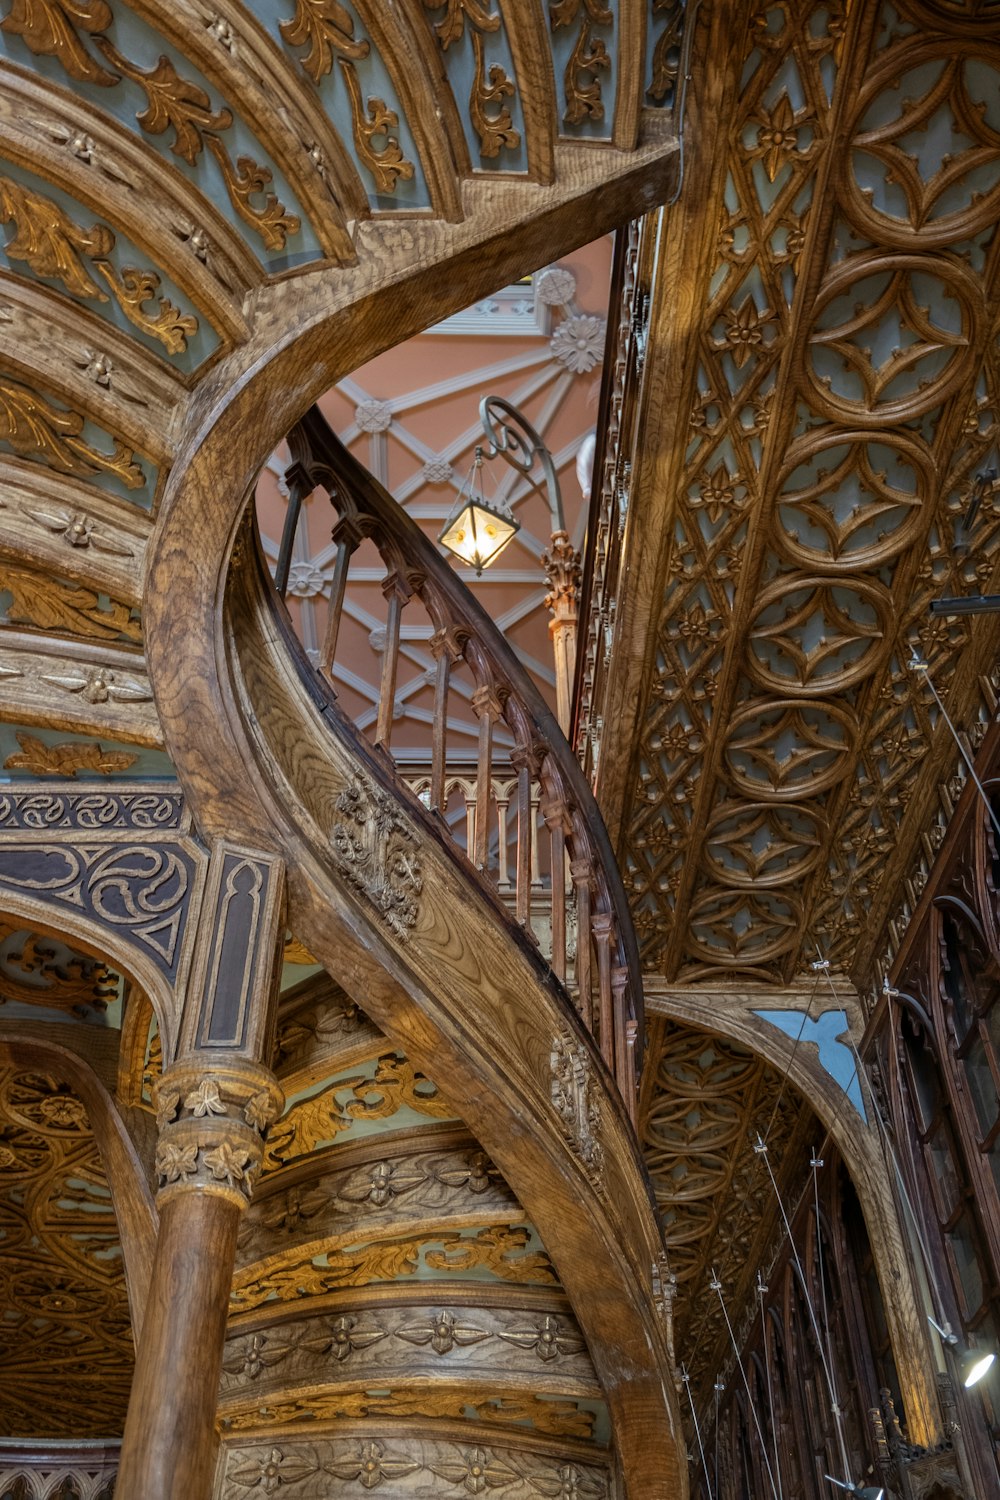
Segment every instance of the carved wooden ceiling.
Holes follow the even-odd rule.
[[[84,1105],[67,1086],[45,1072],[5,1065],[0,1071],[0,1286],[0,1427],[6,1435],[27,1438],[107,1437],[121,1434],[131,1382],[133,1353],[132,1334],[117,1223],[105,1172]]]
[[[605,804],[621,807],[621,837],[646,964],[673,979],[696,981],[728,974],[786,983],[819,953],[869,985],[889,919],[910,904],[940,835],[959,752],[925,681],[906,666],[916,652],[957,725],[976,743],[994,708],[995,618],[932,620],[931,599],[995,587],[1000,548],[1000,505],[987,493],[964,553],[956,531],[999,433],[997,344],[1000,18],[994,5],[958,0],[853,3],[781,0],[727,9],[713,21],[718,111],[695,124],[685,195],[663,222],[659,294],[652,315],[646,380],[661,400],[657,439],[646,429],[631,498],[633,579],[641,601],[642,553],[659,556],[654,618],[634,608],[631,640],[620,634],[606,722],[627,723],[637,701],[638,750],[608,737],[600,774]]]

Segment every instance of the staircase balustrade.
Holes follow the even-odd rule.
[[[331,534],[335,545],[329,605],[316,669],[335,695],[339,667],[350,668],[341,630],[351,563],[364,543],[373,543],[386,570],[381,587],[387,602],[377,709],[370,731],[374,746],[399,782],[401,795],[415,795],[487,881],[496,904],[511,908],[521,929],[540,949],[599,1046],[634,1120],[642,1042],[643,1010],[638,950],[625,895],[610,843],[589,785],[551,711],[495,625],[424,532],[340,442],[315,407],[290,433],[289,501],[274,579],[279,596],[286,593],[294,540],[305,499],[318,488],[326,492],[336,517]],[[429,645],[434,658],[430,769],[415,775],[392,750],[403,614],[416,600],[431,623]],[[474,714],[478,748],[475,764],[456,770],[448,761],[449,707],[455,694],[462,712]]]

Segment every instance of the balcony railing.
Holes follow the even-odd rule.
[[[624,892],[606,831],[588,784],[552,713],[498,629],[420,528],[337,439],[314,407],[290,435],[289,501],[274,581],[283,595],[303,502],[316,488],[326,491],[332,507],[334,553],[329,602],[316,668],[333,691],[339,676],[352,670],[340,634],[353,560],[359,555],[370,565],[373,545],[385,570],[381,586],[386,602],[377,711],[367,733],[408,794],[414,793],[489,884],[498,904],[512,910],[524,933],[538,946],[599,1046],[633,1115],[642,1040],[642,996],[637,946]],[[429,644],[434,663],[429,766],[416,772],[392,749],[397,677],[404,614],[409,607],[430,623]],[[448,757],[449,713],[454,701],[458,712],[473,715],[478,751],[475,762],[456,769]]]

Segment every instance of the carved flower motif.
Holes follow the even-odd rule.
[[[210,1115],[226,1114],[226,1107],[221,1098],[218,1084],[214,1080],[204,1079],[196,1088],[184,1098],[184,1108],[191,1111],[195,1117],[204,1117]]]
[[[357,1319],[343,1314],[335,1320],[331,1326],[331,1335],[329,1339],[311,1341],[304,1344],[307,1349],[315,1349],[322,1353],[331,1353],[338,1362],[345,1362],[355,1350],[367,1348],[387,1337],[385,1330],[375,1327],[358,1327]]]
[[[476,1448],[463,1455],[464,1462],[444,1463],[433,1467],[433,1472],[450,1483],[462,1485],[467,1493],[476,1494],[510,1484],[518,1478],[515,1472],[505,1464],[494,1458],[484,1449]]]
[[[393,415],[390,402],[370,399],[360,403],[355,412],[355,419],[360,430],[367,433],[378,433],[386,431],[391,425]]]
[[[287,1457],[276,1447],[271,1449],[269,1455],[256,1457],[230,1473],[229,1477],[244,1488],[258,1488],[269,1494],[273,1493],[281,1486],[294,1484],[317,1471],[317,1465],[293,1455]]]
[[[798,140],[797,127],[792,106],[787,92],[783,92],[773,110],[769,113],[762,109],[759,116],[761,123],[758,130],[757,143],[758,150],[763,156],[764,165],[769,181],[773,182],[787,159],[796,151]]]
[[[560,1356],[580,1352],[585,1347],[582,1339],[565,1331],[557,1318],[547,1314],[541,1325],[504,1331],[499,1335],[504,1341],[535,1352],[538,1358],[544,1362],[552,1361]]]
[[[452,464],[442,457],[436,457],[426,461],[422,467],[421,472],[422,480],[426,483],[446,483],[452,478],[453,472]]]
[[[587,315],[573,315],[565,318],[550,340],[550,347],[553,357],[568,370],[578,374],[588,373],[603,359],[605,336],[605,321],[595,316]]]
[[[760,314],[749,292],[738,309],[729,308],[725,311],[726,333],[721,347],[729,347],[734,363],[739,369],[746,363],[754,349],[763,344],[765,328],[775,321],[773,313],[768,309]]]
[[[587,1474],[571,1464],[559,1468],[555,1473],[549,1472],[532,1475],[531,1479],[539,1494],[557,1500],[597,1500],[605,1494],[604,1484],[594,1476]]]
[[[261,1091],[250,1098],[247,1102],[243,1111],[245,1121],[262,1133],[266,1130],[273,1121],[276,1115],[276,1104],[271,1095],[266,1091]]]
[[[563,306],[571,301],[576,289],[576,278],[568,268],[557,266],[548,268],[539,275],[535,282],[535,294],[539,302],[546,306]]]
[[[161,1142],[157,1149],[155,1161],[157,1173],[167,1183],[174,1182],[185,1176],[193,1175],[197,1170],[198,1147],[196,1143],[184,1147],[171,1142]]]
[[[395,1458],[388,1454],[384,1446],[375,1440],[364,1444],[354,1458],[327,1464],[327,1470],[337,1477],[349,1480],[357,1480],[365,1488],[374,1489],[384,1480],[399,1478],[414,1472],[421,1466],[417,1463],[403,1458]]]
[[[64,1129],[77,1129],[86,1125],[87,1117],[83,1104],[74,1096],[67,1094],[54,1094],[40,1100],[36,1110],[46,1124]]]
[[[231,1187],[243,1181],[247,1174],[247,1165],[250,1159],[250,1153],[245,1147],[234,1147],[224,1141],[204,1156],[204,1163],[215,1180],[227,1182]]]
[[[680,614],[677,619],[677,633],[686,641],[691,641],[708,639],[712,633],[712,622],[718,617],[713,613],[709,614],[699,600],[688,610]]]
[[[721,461],[711,473],[703,473],[698,480],[699,489],[698,494],[690,499],[690,504],[696,508],[703,507],[711,523],[716,525],[727,510],[735,504],[738,477],[730,474],[724,462]]]
[[[290,565],[288,579],[288,592],[299,598],[312,597],[321,594],[328,581],[322,569],[311,561],[296,561]]]
[[[157,1090],[156,1099],[156,1117],[158,1129],[162,1131],[167,1124],[174,1120],[180,1100],[179,1090],[161,1086]]]
[[[396,1330],[396,1336],[419,1346],[430,1346],[437,1355],[449,1353],[456,1344],[460,1347],[477,1343],[490,1337],[487,1331],[474,1325],[458,1324],[454,1315],[448,1312],[437,1312],[427,1323],[403,1325]]]

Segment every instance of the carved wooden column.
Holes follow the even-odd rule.
[[[279,859],[218,843],[213,851],[190,985],[183,1006],[179,1057],[165,1068],[155,1095],[160,1136],[156,1156],[160,1223],[150,1289],[124,1435],[117,1491],[122,1500],[208,1500],[212,1488],[216,1450],[215,1415],[239,1222],[261,1164],[265,1132],[281,1108],[282,1094],[267,1063],[272,1055],[283,921],[283,864]]]
[[[553,616],[549,628],[554,650],[557,697],[557,718],[564,735],[569,735],[572,707],[572,696],[576,665],[576,648],[579,588],[581,577],[581,561],[579,552],[572,547],[567,532],[559,530],[553,533],[550,550],[543,555],[542,562],[550,588],[544,603]]]

